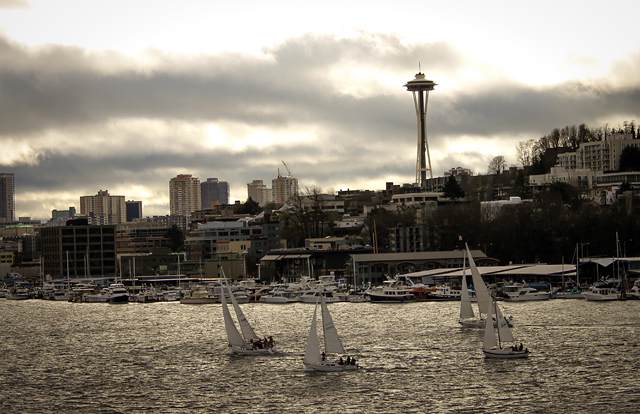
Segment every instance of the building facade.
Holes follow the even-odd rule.
[[[273,201],[277,204],[285,204],[289,203],[292,197],[298,194],[298,181],[296,178],[289,176],[280,176],[279,174],[277,178],[272,180],[272,197]]]
[[[81,215],[87,216],[92,218],[92,222],[108,225],[122,223],[126,222],[126,205],[124,196],[111,196],[107,190],[99,190],[96,196],[80,196],[80,203]]]
[[[142,212],[142,201],[127,200],[125,203],[126,205],[126,222],[132,222],[143,217]]]
[[[204,210],[211,209],[216,205],[224,205],[229,204],[230,192],[228,181],[220,181],[216,178],[208,178],[207,180],[201,183],[201,209]]]
[[[263,182],[263,180],[254,180],[250,183],[247,183],[248,198],[250,198],[257,203],[262,207],[272,202],[273,202],[272,193],[272,189],[267,187]]]
[[[620,158],[623,149],[628,146],[640,147],[640,140],[634,139],[632,134],[620,134],[616,133],[608,136],[602,141],[598,141],[581,143],[577,151],[558,154],[558,159],[557,166],[566,171],[580,170],[585,169],[596,171],[618,171]]]
[[[115,225],[94,226],[90,225],[69,225],[61,227],[49,227],[40,229],[43,272],[55,278],[65,278],[67,274],[71,277],[115,276],[117,271],[116,260]]]
[[[14,173],[0,173],[0,222],[13,222],[15,219],[15,190]]]
[[[170,215],[190,216],[194,211],[198,211],[201,206],[201,193],[200,182],[198,178],[194,177],[190,174],[181,174],[171,179],[169,183],[170,207]]]

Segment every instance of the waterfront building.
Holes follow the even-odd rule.
[[[142,212],[142,201],[127,200],[125,203],[126,205],[126,222],[132,222],[143,217]]]
[[[216,178],[208,178],[207,180],[201,183],[201,209],[204,210],[211,209],[217,205],[224,205],[229,204],[230,192],[228,181],[220,181]]]
[[[245,220],[239,220],[231,222],[222,222],[218,221],[205,223],[197,223],[197,228],[191,231],[184,242],[188,246],[191,253],[191,260],[196,260],[200,259],[205,260],[210,259],[214,254],[218,253],[218,247],[217,243],[221,241],[226,242],[246,242],[248,245],[252,239],[262,237],[262,226],[251,226],[249,222]]]
[[[433,178],[430,156],[427,138],[427,126],[426,117],[429,91],[433,90],[436,85],[433,81],[426,79],[424,74],[420,72],[415,75],[415,78],[404,85],[413,95],[415,108],[417,117],[418,135],[417,160],[416,167],[416,182],[421,189],[426,190],[426,178]]]
[[[195,211],[199,210],[201,206],[201,193],[200,182],[198,178],[194,177],[190,174],[181,174],[171,179],[169,183],[170,207],[170,215],[189,216]]]
[[[0,173],[0,222],[13,222],[15,219],[15,190],[14,173]]]
[[[40,232],[43,269],[44,274],[48,274],[55,278],[65,278],[68,273],[72,277],[115,276],[117,268],[116,263],[115,225],[86,225],[86,220],[69,220],[65,226],[41,228]]]
[[[116,226],[116,249],[118,254],[129,254],[140,253],[167,254],[172,253],[168,243],[171,240],[165,236],[170,229],[159,222],[145,221],[141,222],[136,222],[120,224]]]
[[[273,202],[272,193],[272,189],[267,187],[263,182],[263,180],[254,180],[250,183],[247,183],[248,198],[250,198],[254,201],[258,203],[259,206],[263,207],[269,203]]]
[[[125,196],[111,196],[107,190],[99,190],[96,196],[80,196],[80,203],[81,215],[85,216],[90,218],[92,222],[108,225],[126,222],[126,211]]]

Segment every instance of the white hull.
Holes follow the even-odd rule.
[[[267,303],[276,303],[278,304],[293,303],[301,301],[297,298],[278,297],[264,296],[263,296],[260,298],[260,302]]]
[[[485,320],[483,319],[477,319],[473,320],[459,320],[459,322],[463,327],[474,328],[485,328]],[[507,319],[505,318],[509,327],[513,327],[513,324],[511,320],[511,316]],[[498,328],[498,323],[494,319],[494,327]]]
[[[310,303],[314,304],[317,302],[318,298],[317,296],[308,296],[302,295],[300,298],[300,302],[306,303]],[[333,303],[338,302],[341,300],[337,297],[325,297],[326,304],[327,303]]]
[[[527,350],[519,351],[515,351],[511,349],[507,348],[494,348],[490,349],[483,349],[483,352],[486,358],[492,358],[513,359],[518,358],[525,358],[529,356],[529,351]]]
[[[583,293],[575,292],[577,293],[557,293],[553,296],[557,299],[585,299],[585,297]]]
[[[243,348],[245,347],[230,346],[230,353],[233,354],[245,356],[258,355],[272,355],[278,352],[276,347],[274,347],[263,349]]]
[[[619,299],[617,293],[611,294],[600,294],[586,292],[582,294],[587,301],[614,301]]]
[[[357,370],[360,367],[357,365],[341,365],[336,362],[325,361],[319,364],[316,364],[304,362],[305,370],[308,371],[334,372],[347,371]]]
[[[550,299],[551,295],[550,293],[545,293],[539,292],[541,293],[530,293],[522,295],[516,296],[507,296],[506,300],[511,302],[532,301],[546,300]]]

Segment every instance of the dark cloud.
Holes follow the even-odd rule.
[[[164,205],[157,198],[168,198],[168,180],[178,173],[191,173],[201,178],[216,177],[231,183],[232,196],[244,200],[247,182],[262,178],[268,186],[285,160],[303,187],[309,183],[328,189],[344,182],[350,189],[376,182],[381,189],[390,176],[409,183],[415,175],[415,115],[411,95],[401,86],[416,74],[418,61],[431,79],[454,79],[472,64],[448,43],[405,44],[399,36],[361,32],[356,38],[310,35],[293,38],[263,50],[263,55],[228,53],[206,56],[169,56],[158,50],[147,51],[153,63],[145,67],[116,52],[90,53],[77,47],[49,46],[32,50],[0,38],[0,144],[7,150],[23,145],[31,156],[0,158],[3,170],[16,173],[18,212],[45,219],[54,203],[78,202],[79,196],[93,194],[100,189],[117,189],[131,199],[149,198],[148,205]],[[598,119],[632,119],[640,106],[639,83],[573,81],[553,86],[531,86],[487,73],[486,81],[456,85],[455,90],[440,86],[430,95],[428,120],[434,175],[459,165],[483,174],[489,155],[476,153],[447,154],[446,143],[461,137],[491,140],[502,139],[511,151],[516,137],[537,138],[554,128],[579,123],[592,124]],[[300,140],[289,138],[264,146],[259,142],[240,148],[234,145],[259,129],[276,135],[301,134]],[[221,145],[205,146],[207,125],[225,125],[227,137]],[[612,65],[612,79],[638,79],[638,65]],[[40,194],[42,202],[20,200],[21,193]],[[444,153],[438,161],[433,159],[437,152]],[[144,189],[150,196],[135,193]]]

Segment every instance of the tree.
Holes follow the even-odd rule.
[[[494,157],[491,161],[488,166],[488,171],[487,169],[488,174],[500,174],[504,169],[506,165],[506,162],[504,156],[499,155],[499,156]]]
[[[171,248],[172,252],[176,252],[180,250],[184,245],[185,236],[183,231],[176,225],[174,223],[167,231],[163,237],[170,239],[167,243],[170,248]]]
[[[525,167],[532,165],[535,155],[535,144],[536,144],[534,139],[531,139],[527,141],[522,141],[518,143],[516,147],[516,151],[518,163]]]
[[[640,148],[632,146],[626,146],[622,151],[620,156],[619,165],[619,172],[634,171],[640,171]]]
[[[443,196],[455,200],[465,197],[465,193],[461,186],[453,175],[450,175],[447,181],[443,187]]]
[[[239,214],[245,214],[254,215],[260,213],[262,210],[258,202],[254,201],[251,197],[249,197],[246,202],[240,205],[240,207],[236,208],[236,213]]]

